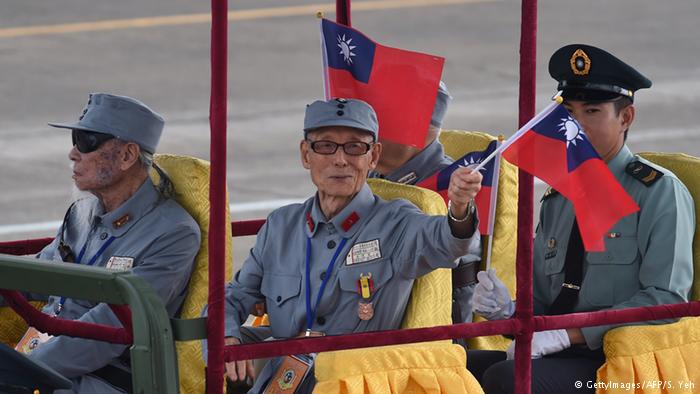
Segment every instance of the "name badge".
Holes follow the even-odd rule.
[[[132,268],[134,259],[130,257],[111,256],[107,263],[106,268],[115,271],[126,271]]]
[[[35,327],[29,327],[27,331],[17,344],[15,347],[15,350],[22,353],[27,354],[31,353],[32,351],[40,345],[48,341],[52,336],[48,334],[38,331]]]
[[[360,243],[355,244],[351,249],[346,258],[345,265],[350,265],[362,263],[374,260],[381,258],[381,253],[378,239],[376,239],[371,241]]]
[[[281,364],[272,378],[264,389],[263,394],[294,394],[308,373],[312,365],[312,360],[306,360],[299,356],[284,356]]]

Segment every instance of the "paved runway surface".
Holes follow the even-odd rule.
[[[3,166],[0,181],[0,240],[52,235],[71,198],[71,174],[67,154],[71,144],[68,134],[45,126],[48,121],[72,121],[78,117],[89,92],[100,91],[136,96],[164,115],[168,124],[159,150],[208,158],[209,46],[208,2],[177,0],[119,0],[4,0],[0,17],[0,160]],[[297,156],[304,105],[322,95],[317,9],[334,19],[333,2],[291,0],[231,1],[229,92],[230,98],[228,180],[235,219],[260,218],[281,201],[303,199],[314,190]],[[638,117],[628,140],[633,150],[679,151],[700,156],[700,129],[696,120],[700,91],[700,43],[696,19],[700,12],[698,0],[655,1],[651,0],[541,0],[539,12],[537,108],[545,106],[555,87],[545,68],[550,54],[561,45],[574,42],[589,43],[609,49],[647,75],[655,85],[637,96]],[[446,118],[445,127],[510,134],[516,129],[517,115],[518,51],[520,7],[516,0],[409,0],[403,1],[353,1],[353,25],[382,44],[436,54],[448,58],[443,76],[455,98]],[[252,239],[235,240],[235,261],[240,264]]]

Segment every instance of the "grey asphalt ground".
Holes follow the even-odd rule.
[[[202,13],[209,12],[209,1],[161,0],[3,0],[0,15],[0,158],[0,241],[54,235],[55,229],[38,229],[34,224],[60,220],[71,198],[71,176],[67,154],[71,144],[68,134],[45,126],[48,121],[71,121],[77,118],[90,92],[103,91],[136,96],[164,115],[168,123],[159,151],[209,158],[208,104],[209,100],[209,24],[201,23],[110,30],[3,37],[2,32],[11,28]],[[308,197],[315,189],[300,164],[297,151],[305,104],[322,96],[321,66],[318,37],[318,20],[311,14],[230,22],[228,184],[232,203],[238,207],[233,220],[264,217],[269,209],[249,209],[246,204]],[[537,108],[543,108],[556,87],[545,69],[550,54],[562,45],[575,42],[588,43],[608,49],[636,67],[654,81],[654,87],[637,95],[638,116],[628,139],[633,150],[677,151],[700,156],[700,129],[697,124],[700,89],[700,43],[697,24],[700,7],[698,0],[539,0]],[[443,76],[454,97],[444,127],[509,134],[516,130],[520,2],[514,0],[494,0],[428,7],[407,7],[353,12],[353,26],[383,44],[447,57]],[[230,1],[231,11],[317,3],[312,1],[247,1]],[[235,261],[242,262],[253,238],[234,240]],[[30,224],[21,231],[18,225]]]

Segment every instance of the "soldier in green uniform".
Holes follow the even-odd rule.
[[[625,142],[627,133],[635,118],[634,91],[651,86],[651,81],[630,66],[609,53],[596,47],[578,44],[565,46],[554,53],[549,62],[550,75],[559,82],[566,108],[582,126],[594,148],[626,191],[640,207],[639,211],[623,218],[605,234],[605,252],[585,252],[577,229],[572,204],[552,188],[544,194],[534,243],[533,276],[534,313],[549,315],[687,302],[693,278],[692,248],[695,220],[693,200],[687,189],[672,172],[632,154]],[[539,332],[534,333],[532,344],[532,392],[581,393],[587,381],[595,382],[597,369],[604,363],[602,344],[604,333],[620,324]],[[502,352],[469,352],[468,366],[481,382],[487,393],[513,392],[513,345],[506,354]],[[512,317],[514,307],[507,290],[493,272],[481,272],[473,300],[474,311],[492,320]],[[584,383],[582,390],[575,387],[576,380]],[[657,324],[664,321],[657,321],[636,324]]]

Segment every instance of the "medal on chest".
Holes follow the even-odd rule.
[[[370,299],[373,291],[373,285],[372,276],[371,272],[366,275],[361,272],[358,282],[358,292],[361,298],[358,302],[358,316],[360,320],[370,320],[374,315],[374,308],[372,302],[368,300]]]

